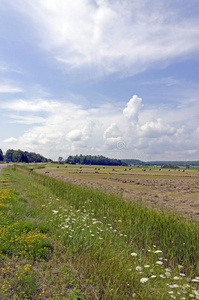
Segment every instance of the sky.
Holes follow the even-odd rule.
[[[199,0],[193,0],[141,0],[11,0],[0,0],[0,148],[4,153],[9,149],[35,152],[54,160],[61,156],[65,159],[70,155],[82,154],[101,155],[119,159],[126,158],[146,161],[159,160],[199,160]]]

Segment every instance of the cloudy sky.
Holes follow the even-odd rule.
[[[36,152],[54,160],[61,156],[66,158],[71,154],[83,154],[102,155],[118,158],[132,158],[144,160],[199,160],[199,0],[149,0],[14,0],[0,0],[0,147],[4,152],[8,149],[18,149]]]

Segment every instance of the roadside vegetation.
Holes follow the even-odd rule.
[[[77,186],[43,175],[38,174],[27,167],[13,165],[4,169],[1,175],[0,210],[0,235],[1,239],[0,248],[0,299],[119,299],[199,299],[199,236],[198,223],[164,211],[156,211],[145,206],[141,201],[129,202],[119,197],[84,187]]]

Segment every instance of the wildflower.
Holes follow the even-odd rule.
[[[150,265],[146,265],[143,267],[148,268],[150,267]]]
[[[59,213],[57,212],[59,211],[53,210],[51,211],[55,214]]]
[[[151,275],[151,278],[156,278],[156,275]]]
[[[171,272],[171,269],[170,268],[166,268],[165,271],[167,272]]]
[[[163,262],[161,261],[157,261],[156,264],[161,265],[163,265]]]
[[[177,275],[176,277],[175,275],[174,280],[179,280],[180,279]]]
[[[131,256],[136,257],[137,255],[137,253],[131,253]]]
[[[158,253],[162,253],[162,250],[155,250],[157,251],[152,251],[157,254]]]
[[[144,277],[140,279],[141,284],[142,283],[146,283],[147,282],[149,278],[144,278]]]
[[[136,270],[139,271],[143,270],[142,269],[140,266],[136,266]]]
[[[178,288],[180,286],[177,284],[173,284],[175,285],[169,285],[170,288]]]
[[[167,271],[166,273],[165,271],[165,274],[167,278],[171,276],[171,273]]]
[[[199,280],[197,279],[192,279],[192,282],[199,282]]]

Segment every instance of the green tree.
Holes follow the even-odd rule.
[[[3,152],[0,148],[0,161],[3,161],[4,159]]]
[[[12,159],[14,151],[13,149],[9,149],[8,151],[7,149],[6,156],[5,154],[6,159],[10,159],[12,162]]]

